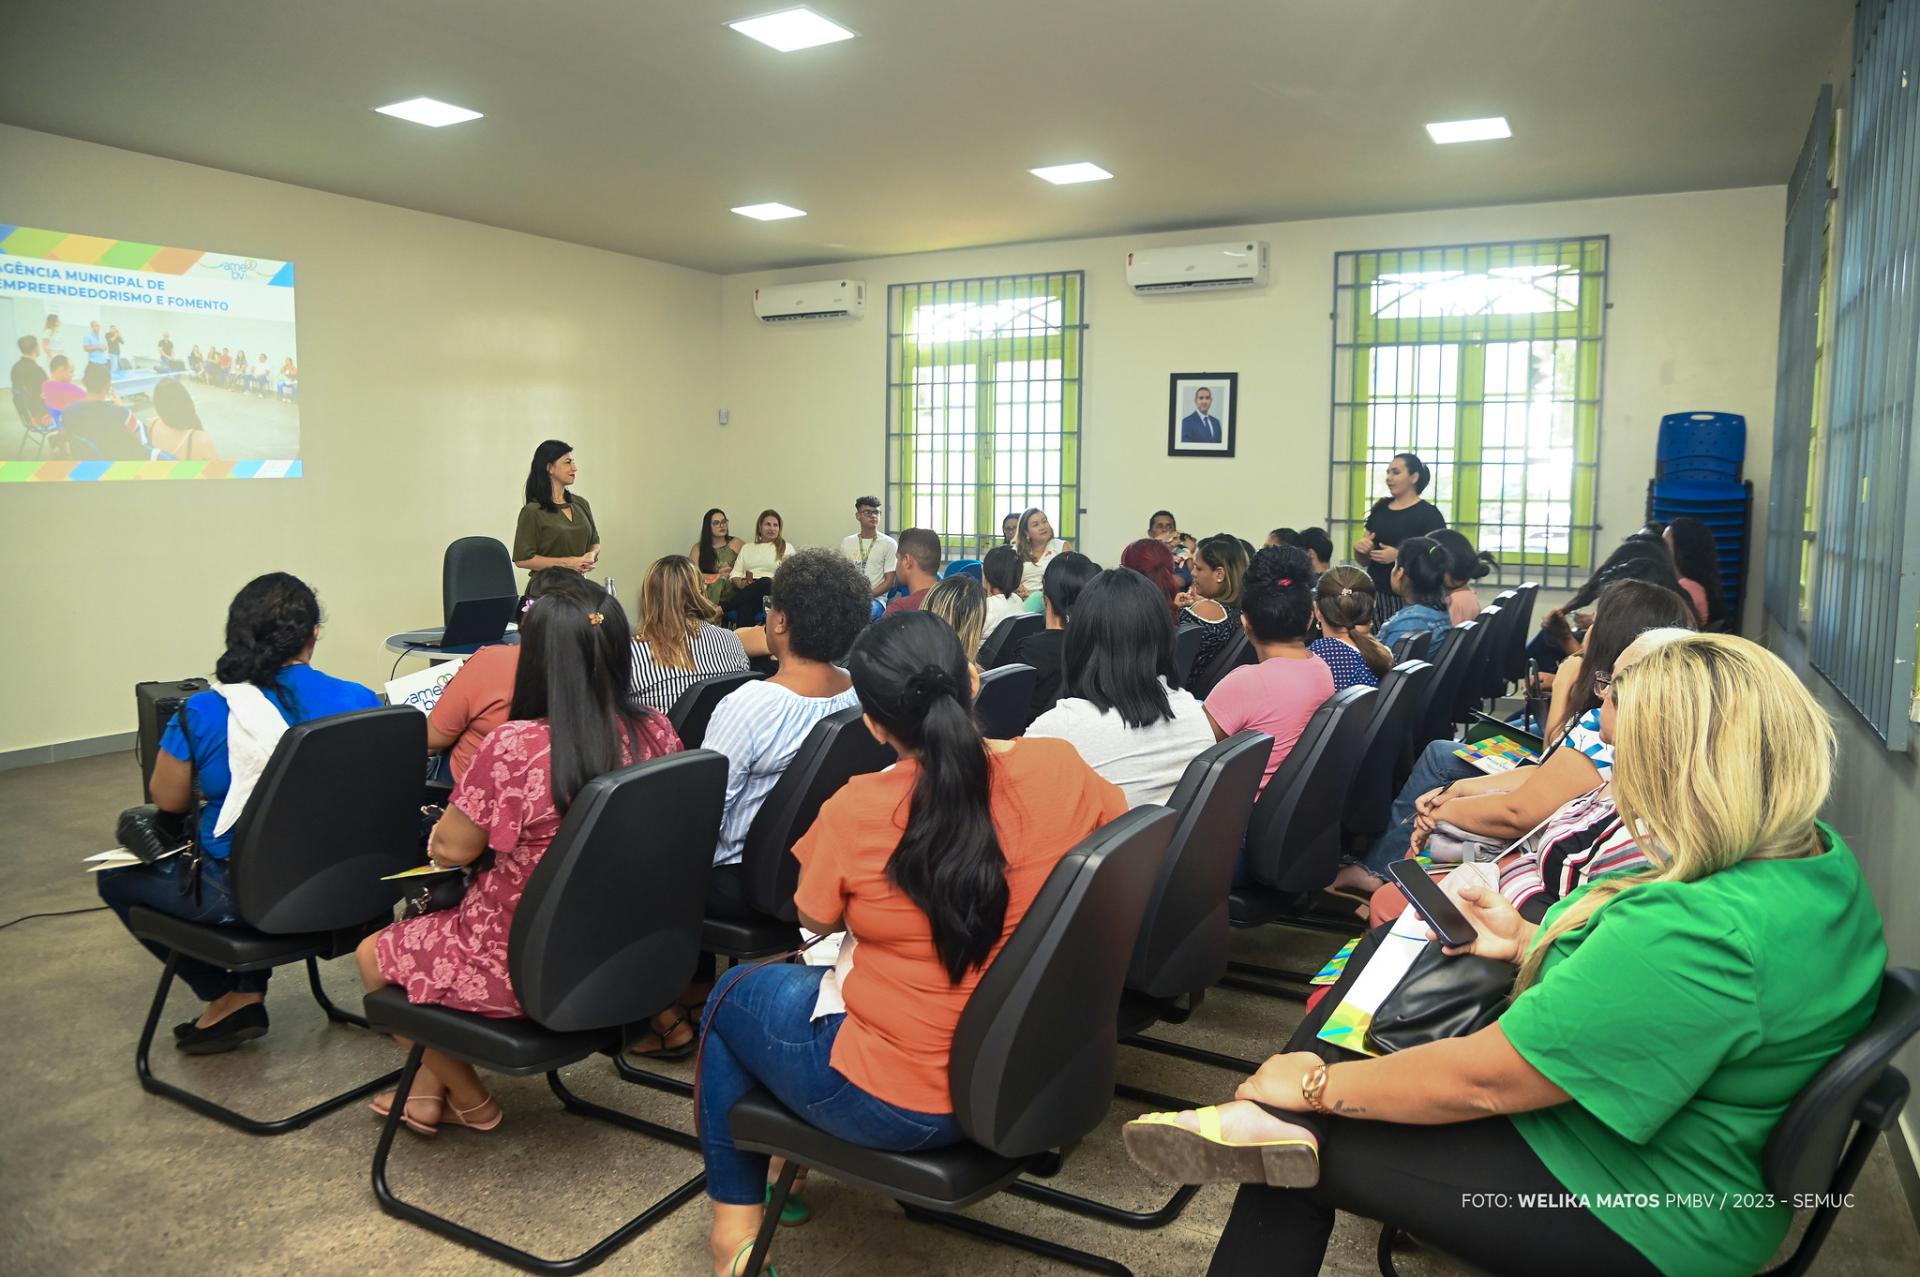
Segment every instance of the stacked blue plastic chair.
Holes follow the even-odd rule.
[[[1649,484],[1647,518],[1664,522],[1686,515],[1700,520],[1712,531],[1718,548],[1722,585],[1729,611],[1728,628],[1738,630],[1750,552],[1753,485],[1742,479],[1746,437],[1745,416],[1733,413],[1698,411],[1669,414],[1662,418],[1656,452],[1655,478]]]

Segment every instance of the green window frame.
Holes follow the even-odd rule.
[[[1582,237],[1341,252],[1334,257],[1330,526],[1338,551],[1360,539],[1371,504],[1381,495],[1379,473],[1394,452],[1416,452],[1434,473],[1427,495],[1455,528],[1499,560],[1493,582],[1574,586],[1591,569],[1594,552],[1608,272],[1609,237]]]
[[[886,480],[890,527],[926,526],[940,535],[946,557],[979,557],[999,541],[1003,514],[1037,506],[1047,511],[1059,537],[1077,541],[1081,508],[1080,461],[1085,273],[1073,271],[895,284],[888,289]]]

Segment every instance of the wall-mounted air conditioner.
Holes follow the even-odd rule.
[[[754,310],[757,317],[764,323],[860,318],[865,314],[865,281],[833,280],[761,288],[754,291]]]
[[[1265,286],[1269,275],[1269,245],[1265,242],[1229,242],[1136,250],[1127,255],[1127,273],[1130,286],[1138,293],[1155,293],[1203,289],[1227,289]]]

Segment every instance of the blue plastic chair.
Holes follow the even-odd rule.
[[[975,559],[960,559],[952,561],[948,564],[942,574],[944,579],[958,575],[969,575],[984,584],[982,561]]]
[[[1697,411],[1669,414],[1662,417],[1656,452],[1656,479],[1664,481],[1702,480],[1737,483],[1741,479],[1746,445],[1746,422],[1743,414]]]

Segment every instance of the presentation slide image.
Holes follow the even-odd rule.
[[[0,321],[11,344],[13,411],[24,434],[14,460],[0,461],[0,482],[300,477],[300,387],[292,263],[0,224]]]

